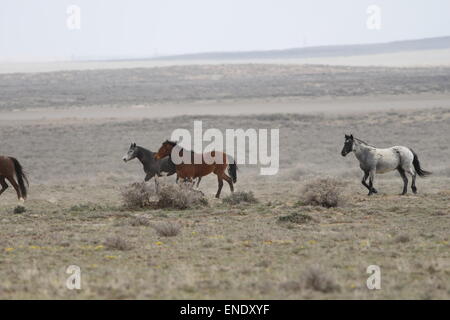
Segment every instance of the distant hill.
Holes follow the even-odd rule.
[[[347,45],[324,46],[297,48],[279,50],[259,51],[227,52],[216,52],[165,56],[152,59],[153,60],[239,60],[243,59],[247,60],[252,59],[295,59],[325,57],[333,57],[363,55],[382,54],[409,51],[445,49],[450,49],[450,36],[442,37],[411,40],[398,41],[386,43]]]

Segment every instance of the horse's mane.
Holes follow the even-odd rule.
[[[375,146],[371,145],[364,141],[358,138],[353,138],[356,140],[359,142],[360,142],[370,147],[377,148]]]
[[[141,146],[137,146],[137,148],[140,148],[138,149],[144,152],[144,153],[151,154],[151,155],[155,153],[153,152],[152,151]]]
[[[177,144],[177,142],[168,140],[166,140],[165,143],[170,144],[172,146],[176,146]]]

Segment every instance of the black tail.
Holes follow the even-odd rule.
[[[237,165],[235,161],[232,162],[234,163],[230,163],[228,167],[228,172],[231,177],[233,181],[233,183],[236,183],[237,181]]]
[[[26,174],[25,174],[21,165],[17,159],[10,157],[14,164],[16,175],[18,182],[21,194],[21,195],[25,200],[27,196],[27,187],[29,184]]]
[[[413,165],[416,172],[420,177],[425,177],[432,174],[431,172],[426,171],[421,168],[419,160],[417,154],[411,149],[410,149],[413,154],[414,158],[413,159]]]

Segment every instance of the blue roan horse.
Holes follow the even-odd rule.
[[[417,175],[424,177],[432,173],[422,169],[417,155],[412,149],[402,146],[396,146],[388,148],[377,148],[368,144],[361,140],[353,137],[353,135],[345,135],[345,142],[341,154],[345,157],[348,153],[353,152],[360,163],[360,167],[364,173],[362,183],[369,191],[368,196],[378,192],[373,186],[376,173],[384,173],[396,170],[400,173],[404,183],[402,195],[407,194],[408,179],[406,174],[412,175],[412,181],[411,188],[413,193],[417,193],[417,188],[415,183]],[[369,184],[365,181],[369,178]]]

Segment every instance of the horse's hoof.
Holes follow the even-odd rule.
[[[373,189],[372,192],[376,194],[379,192],[375,189]]]
[[[373,193],[374,192],[370,192],[369,191],[368,196],[371,196]]]

